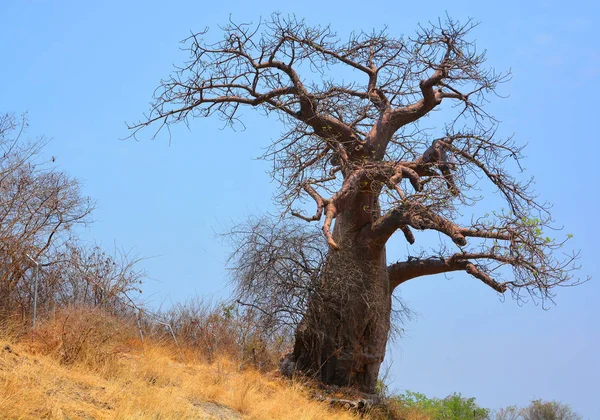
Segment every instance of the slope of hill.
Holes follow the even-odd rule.
[[[5,419],[205,419],[229,419],[244,418],[267,419],[345,419],[355,418],[350,412],[330,408],[328,404],[312,399],[310,389],[302,384],[279,378],[276,373],[261,373],[252,369],[239,369],[239,365],[224,357],[208,363],[184,349],[174,348],[167,343],[142,341],[112,333],[106,338],[92,327],[65,330],[63,321],[59,322],[43,325],[34,333],[19,336],[5,332],[0,333],[0,418]]]

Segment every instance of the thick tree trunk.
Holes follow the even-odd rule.
[[[370,241],[357,227],[357,213],[349,212],[336,218],[334,236],[340,248],[329,253],[326,267],[319,286],[310,299],[307,312],[296,332],[295,344],[292,358],[296,368],[305,373],[314,375],[325,384],[355,387],[364,392],[371,393],[375,391],[380,366],[384,358],[390,328],[391,294],[385,256],[385,246]]]

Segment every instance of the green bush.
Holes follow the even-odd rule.
[[[454,420],[477,419],[483,420],[489,418],[489,410],[478,406],[475,402],[475,398],[463,398],[460,393],[454,393],[443,399],[433,398],[429,398],[423,394],[406,390],[405,393],[398,396],[397,399],[406,407],[418,409],[435,420]]]

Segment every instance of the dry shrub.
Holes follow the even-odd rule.
[[[7,315],[0,317],[0,339],[9,341],[10,342],[16,342],[19,338],[23,336],[28,329],[30,325],[30,320],[25,320],[17,314],[13,314],[8,316]]]
[[[56,357],[60,363],[65,365],[84,364],[90,368],[101,370],[114,364],[117,355],[130,345],[136,334],[135,328],[128,320],[111,315],[98,308],[90,307],[69,307],[61,310],[51,317],[41,322],[38,328],[29,333],[33,338],[30,342],[31,350],[39,353]]]
[[[198,350],[197,355],[206,361],[211,362],[224,353],[230,353],[231,349],[235,347],[236,338],[231,326],[229,315],[224,307],[196,298],[182,303],[177,303],[170,309],[161,314],[162,320],[171,326],[181,346],[185,348]],[[165,340],[169,338],[170,331],[159,324],[154,326],[154,338],[161,337]]]
[[[239,369],[251,367],[264,371],[275,369],[281,356],[291,343],[291,335],[285,331],[274,332],[263,325],[262,320],[253,310],[226,303],[213,303],[196,298],[175,305],[169,310],[161,314],[161,319],[171,326],[183,353],[188,354],[192,353],[201,361],[213,363],[223,356],[237,363]],[[161,324],[154,324],[152,338],[173,341],[170,335],[170,331]]]

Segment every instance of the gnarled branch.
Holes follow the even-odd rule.
[[[493,279],[484,271],[468,260],[449,257],[450,258],[428,258],[422,259],[416,258],[401,262],[394,263],[388,267],[388,271],[390,278],[390,285],[392,290],[399,285],[411,279],[424,276],[451,272],[456,271],[464,271],[481,281],[499,293],[504,293],[507,289],[506,284],[498,282]]]

